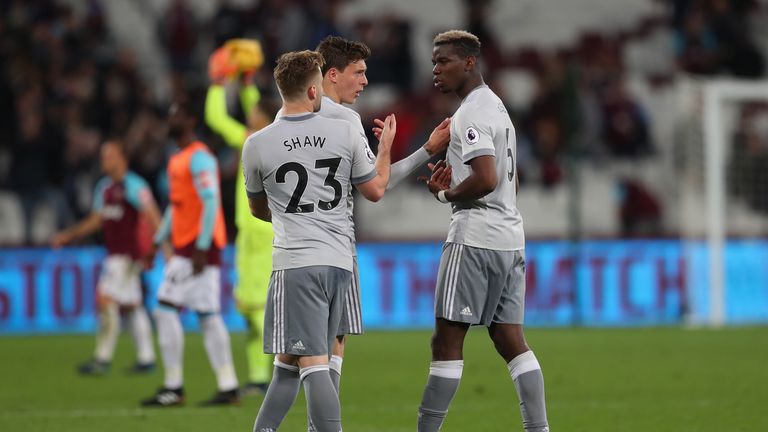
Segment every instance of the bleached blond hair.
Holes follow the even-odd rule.
[[[480,55],[481,43],[478,37],[471,33],[463,30],[448,30],[450,31],[443,32],[434,37],[433,44],[437,46],[449,44],[455,46],[457,54],[458,54],[464,57],[472,56],[479,57]]]

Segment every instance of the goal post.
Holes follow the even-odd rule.
[[[725,272],[726,220],[726,182],[726,159],[725,148],[728,142],[726,136],[727,130],[724,123],[724,108],[725,104],[758,101],[768,101],[768,81],[748,81],[719,79],[706,82],[703,89],[703,107],[704,161],[706,212],[706,241],[708,249],[710,314],[708,320],[709,326],[718,327],[726,323],[726,300],[727,290]]]

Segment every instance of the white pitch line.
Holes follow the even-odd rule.
[[[22,418],[33,417],[37,418],[41,417],[54,418],[91,418],[114,417],[146,417],[154,415],[155,413],[165,415],[169,414],[180,415],[199,415],[203,416],[220,415],[221,411],[206,409],[190,409],[183,407],[164,408],[154,409],[153,408],[143,409],[138,408],[132,409],[102,409],[86,410],[82,409],[66,410],[30,410],[8,411],[0,411],[0,418],[7,418],[11,417]],[[239,409],[236,407],[231,407],[231,409]]]

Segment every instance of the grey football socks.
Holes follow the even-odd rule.
[[[340,379],[342,367],[343,359],[342,357],[336,355],[332,355],[329,362],[329,370],[332,382],[336,390],[337,394],[340,394]]]
[[[332,383],[338,395],[339,394],[340,382],[341,371],[343,360],[342,356],[332,355],[329,361],[329,371]],[[317,432],[308,413],[308,425],[307,432]]]
[[[439,431],[446,416],[451,402],[458,389],[463,369],[463,360],[455,360],[451,361],[435,361],[431,362],[428,380],[419,409],[418,425],[417,432],[435,432]]]
[[[299,367],[286,364],[275,359],[274,364],[275,366],[272,379],[256,419],[254,427],[254,432],[273,432],[277,430],[298,395],[300,383]]]
[[[319,365],[301,369],[301,378],[303,382],[309,416],[314,427],[317,432],[341,432],[340,406],[338,396],[330,375],[328,365]]]
[[[520,409],[523,421],[523,425],[526,432],[549,432],[549,428],[546,413],[544,385],[543,375],[539,364],[533,352],[529,351],[519,355],[507,364],[507,367],[515,385],[520,402]]]

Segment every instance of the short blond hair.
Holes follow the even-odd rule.
[[[273,75],[283,98],[289,100],[300,98],[317,74],[321,75],[320,70],[324,63],[323,57],[319,52],[308,50],[303,51],[289,52],[281,55],[278,60]]]
[[[472,56],[479,57],[481,50],[481,44],[478,37],[471,33],[463,30],[448,30],[450,31],[443,32],[434,37],[433,44],[436,46],[446,45],[448,44],[453,45],[459,55],[466,57]]]

